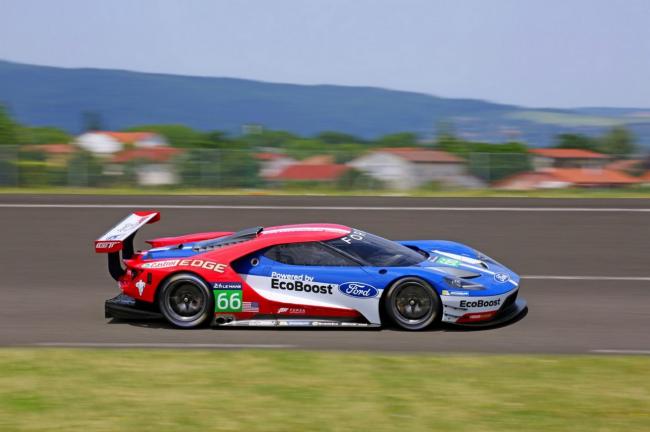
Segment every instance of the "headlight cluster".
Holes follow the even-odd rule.
[[[450,287],[454,289],[471,290],[484,290],[485,288],[483,285],[473,282],[457,278],[451,278],[445,277],[444,280]]]

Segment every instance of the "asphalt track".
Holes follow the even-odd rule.
[[[322,350],[523,353],[650,353],[650,200],[530,199],[455,199],[360,197],[211,197],[2,195],[0,199],[0,346],[50,346],[248,348],[293,348]],[[103,318],[103,300],[116,294],[116,288],[106,269],[105,256],[94,255],[91,242],[131,210],[161,208],[162,221],[144,228],[137,240],[141,247],[145,238],[208,230],[236,230],[250,226],[308,222],[331,222],[347,224],[394,239],[439,238],[465,242],[503,262],[523,276],[521,295],[528,300],[530,312],[523,320],[498,329],[475,331],[434,330],[416,333],[388,330],[335,330],[211,329],[187,331],[173,329],[159,322],[141,324],[109,322]]]

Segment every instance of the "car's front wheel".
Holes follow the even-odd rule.
[[[189,274],[178,274],[171,277],[161,286],[158,300],[160,309],[165,318],[174,326],[182,328],[194,328],[205,324],[212,315],[214,308],[214,300],[208,287],[205,282],[195,275]]]
[[[429,326],[439,319],[441,311],[441,302],[438,295],[431,285],[421,279],[413,277],[406,277],[398,280],[391,285],[387,292],[385,302],[385,306],[387,314],[396,325],[407,330],[421,330]]]

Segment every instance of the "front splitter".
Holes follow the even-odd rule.
[[[522,319],[528,312],[527,302],[523,299],[517,299],[513,304],[504,310],[499,312],[494,318],[487,321],[483,321],[467,323],[453,323],[449,322],[445,324],[455,327],[476,328],[483,328],[498,327]]]

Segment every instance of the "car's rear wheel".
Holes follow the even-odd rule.
[[[429,326],[440,318],[441,308],[441,302],[438,295],[431,285],[421,279],[412,277],[399,279],[389,287],[386,295],[385,304],[387,314],[396,325],[407,330],[421,330]]]
[[[165,318],[173,325],[182,328],[194,328],[204,325],[211,318],[214,307],[214,300],[210,291],[206,283],[198,277],[190,274],[178,274],[169,278],[163,285],[160,292],[158,300],[160,309]]]

